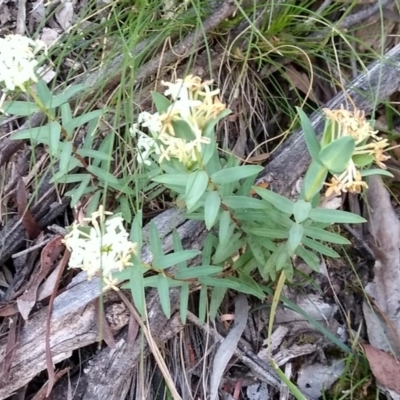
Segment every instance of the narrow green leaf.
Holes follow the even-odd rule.
[[[88,86],[84,84],[77,84],[72,86],[71,86],[63,91],[62,93],[55,95],[52,96],[49,100],[44,103],[45,107],[50,109],[59,107],[65,103],[72,97],[76,94],[83,90]]]
[[[78,154],[83,157],[87,157],[103,161],[111,161],[115,159],[110,154],[101,152],[97,150],[80,148],[82,149],[77,149],[77,154]]]
[[[120,196],[118,200],[119,200],[120,208],[121,208],[122,216],[125,221],[131,221],[132,217],[132,214],[128,199],[127,198],[126,196]]]
[[[57,180],[52,180],[52,182],[57,183],[64,183],[64,184],[80,182],[88,177],[90,180],[90,174],[71,174],[67,175],[62,175],[59,177],[57,177]]]
[[[213,183],[218,184],[225,184],[233,182],[237,182],[242,179],[247,178],[251,176],[255,176],[260,173],[264,168],[260,166],[250,165],[243,165],[241,166],[232,167],[223,169],[211,175],[211,179]]]
[[[207,194],[204,206],[204,212],[205,222],[207,230],[210,230],[214,225],[218,216],[219,210],[220,212],[221,200],[219,195],[217,191],[212,191],[208,193]]]
[[[173,266],[180,263],[188,260],[200,254],[199,250],[185,250],[166,255],[162,255],[161,257],[154,257],[153,262],[153,267],[159,269],[165,269]]]
[[[114,136],[113,134],[108,134],[102,141],[99,147],[98,151],[105,154],[112,154],[113,150]],[[96,159],[92,161],[92,165],[97,167],[101,164],[101,160]]]
[[[263,265],[265,264],[265,260],[264,253],[261,247],[258,243],[254,236],[250,235],[248,240],[248,244],[253,255],[260,264]]]
[[[265,209],[270,207],[269,204],[264,201],[254,198],[246,196],[228,196],[223,199],[223,203],[228,207],[232,208],[233,209]]]
[[[204,171],[196,171],[190,175],[186,186],[185,197],[187,208],[189,213],[206,191],[208,184],[208,174]]]
[[[188,307],[189,293],[189,284],[183,284],[181,288],[180,297],[180,316],[182,324],[185,324],[187,316]]]
[[[51,122],[49,125],[50,130],[49,133],[49,145],[50,151],[53,156],[57,156],[59,147],[61,143],[60,141],[61,131],[61,127],[59,123],[57,122]],[[47,143],[45,142],[43,141],[43,143]]]
[[[221,245],[226,245],[229,241],[230,237],[229,232],[230,234],[230,221],[231,223],[230,215],[229,211],[223,211],[220,218],[219,231],[219,241]]]
[[[201,277],[200,279],[199,277],[199,282],[203,285],[211,286],[213,287],[228,288],[236,290],[240,289],[240,284],[236,282],[221,278],[205,277]]]
[[[270,203],[276,208],[281,211],[287,214],[293,214],[294,203],[290,200],[285,197],[278,194],[270,190],[269,190],[255,186],[253,186],[253,190],[262,198]]]
[[[103,193],[99,190],[97,190],[91,197],[87,205],[86,210],[86,216],[90,218],[91,214],[97,210],[98,210],[100,202],[100,198],[102,194]]]
[[[82,180],[80,184],[71,197],[71,200],[70,205],[72,209],[80,200],[83,194],[83,193],[89,184],[90,182],[90,176],[86,176],[85,178],[82,178]]]
[[[223,268],[214,266],[200,265],[202,266],[193,267],[185,269],[178,271],[175,275],[175,279],[187,280],[188,279],[197,279],[197,278],[220,273],[223,271]]]
[[[211,256],[213,248],[213,244],[214,240],[217,240],[215,236],[213,234],[209,233],[208,233],[204,241],[204,244],[202,254],[202,264],[205,265],[210,265],[211,261]]]
[[[321,152],[321,147],[311,123],[309,119],[302,109],[298,107],[296,107],[297,112],[300,118],[302,129],[304,134],[304,138],[310,155],[312,159],[319,163],[320,163],[319,156],[320,150]]]
[[[40,100],[46,109],[46,104],[48,104],[51,100],[53,98],[53,94],[49,89],[46,83],[43,79],[40,79],[35,85],[37,95]]]
[[[146,270],[147,269],[143,268],[139,260],[137,260],[135,256],[133,266],[129,268],[130,274],[129,284],[134,304],[141,316],[144,317],[146,309],[145,301],[144,284],[143,275]]]
[[[293,224],[289,232],[289,237],[287,243],[288,251],[290,255],[294,255],[293,254],[297,248],[301,243],[303,238],[304,229],[302,225],[297,223],[296,223],[294,224]]]
[[[171,184],[179,186],[186,187],[189,179],[190,174],[163,174],[165,175],[160,175],[153,178],[152,177],[152,181],[163,184]]]
[[[206,316],[206,312],[208,308],[208,290],[207,285],[202,285],[200,290],[199,299],[199,320],[204,323]]]
[[[335,210],[320,208],[315,208],[310,211],[309,218],[317,222],[328,223],[334,224],[335,223],[347,223],[351,224],[356,223],[362,223],[367,222],[365,219],[358,215],[348,212],[339,210]]]
[[[321,190],[326,179],[328,173],[328,169],[326,167],[319,164],[315,161],[312,161],[307,171],[303,182],[303,186],[301,196],[304,200],[308,201],[312,201],[315,195],[317,195]]]
[[[317,255],[301,246],[300,246],[296,249],[295,254],[296,254],[301,258],[302,258],[305,263],[311,268],[315,271],[318,272],[320,271],[319,260],[318,256]]]
[[[393,178],[393,174],[386,170],[380,169],[368,169],[364,170],[361,170],[360,173],[362,177],[377,175],[387,176]]]
[[[36,112],[40,111],[40,107],[35,104],[36,103],[25,101],[13,101],[9,102],[5,102],[2,108],[6,114],[21,116],[30,116]]]
[[[178,231],[175,228],[173,231],[173,243],[174,253],[179,252],[184,250]],[[183,262],[177,263],[177,265],[179,270],[182,270],[187,268],[187,264],[186,261],[181,261]]]
[[[254,235],[262,237],[265,237],[273,239],[287,239],[288,237],[288,231],[280,229],[262,228],[252,228],[250,232]]]
[[[350,244],[352,243],[346,238],[337,234],[327,231],[326,230],[314,227],[305,227],[304,230],[304,235],[308,237],[322,241],[324,241],[337,244],[341,244],[345,245]]]
[[[130,233],[130,240],[135,243],[137,243],[138,247],[137,251],[139,255],[139,253],[141,249],[143,241],[142,229],[143,219],[143,214],[142,210],[138,210],[136,213],[132,222]]]
[[[168,280],[163,274],[159,274],[158,277],[158,284],[157,288],[161,306],[164,313],[167,318],[170,318],[171,314],[171,308],[169,292],[169,284]]]
[[[120,183],[118,179],[115,176],[99,167],[97,167],[93,165],[88,165],[87,170],[98,178],[102,181],[106,183],[112,183],[117,185]]]
[[[69,104],[70,103],[64,103],[60,108],[61,113],[61,117],[62,125],[66,132],[68,136],[68,140],[72,138],[73,130],[68,130],[65,128],[67,124],[68,124],[72,121],[73,117],[71,108]]]
[[[293,214],[295,219],[297,223],[300,223],[306,220],[309,216],[309,214],[312,208],[311,203],[305,201],[301,199],[294,204],[293,210]]]
[[[220,306],[224,298],[228,288],[214,287],[212,290],[210,304],[210,321],[214,321],[217,315]]]
[[[311,239],[304,237],[303,240],[303,244],[308,247],[317,252],[323,255],[334,258],[339,258],[340,256],[337,252],[326,246],[312,239]]]
[[[337,139],[330,143],[326,146],[320,151],[319,157],[324,166],[332,173],[336,173],[339,174],[343,172],[347,166],[354,152],[355,148],[355,141],[352,137],[348,136],[344,136]]]
[[[68,123],[65,125],[65,129],[69,132],[70,132],[79,127],[91,121],[92,120],[96,119],[105,114],[107,110],[105,109],[101,109],[99,110],[95,110],[85,114],[83,114],[73,119]]]
[[[68,171],[68,167],[71,160],[71,159],[75,157],[72,155],[73,146],[72,142],[68,141],[62,143],[62,147],[59,160],[59,165],[60,171],[64,171],[66,174]]]

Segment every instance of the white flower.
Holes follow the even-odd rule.
[[[46,46],[41,40],[33,40],[27,37],[19,35],[9,35],[4,38],[0,38],[0,84],[5,92],[9,91],[13,91],[17,88],[23,91],[26,91],[26,84],[30,82],[37,82],[37,77],[35,73],[35,69],[38,63],[36,56],[39,51],[42,50],[46,51]]]
[[[73,224],[71,232],[66,235],[63,240],[66,246],[71,252],[69,263],[69,268],[78,268],[86,271],[89,280],[96,275],[101,275],[107,287],[115,287],[116,281],[112,276],[112,272],[121,271],[128,266],[132,266],[131,259],[136,252],[136,244],[129,240],[129,235],[123,225],[123,219],[117,216],[106,219],[106,215],[113,214],[109,212],[105,212],[101,205],[98,211],[92,214],[92,218],[84,220],[89,220],[93,226],[91,227],[83,227],[77,223]]]
[[[153,134],[159,133],[160,132],[162,128],[162,124],[159,118],[159,114],[158,113],[152,114],[148,112],[144,111],[146,112],[141,112],[138,116],[138,124],[142,126],[143,127],[148,128],[152,133]]]

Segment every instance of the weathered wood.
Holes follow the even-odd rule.
[[[339,93],[330,101],[325,106],[326,108],[335,109],[339,108],[342,104],[350,109],[355,105],[358,109],[363,110],[368,114],[381,101],[399,90],[400,86],[400,43],[384,55],[382,59],[373,63],[365,72],[361,74],[347,86],[345,91]],[[302,130],[298,129],[284,143],[276,152],[270,160],[264,171],[260,175],[260,180],[268,181],[272,189],[277,192],[286,196],[291,196],[297,182],[304,174],[310,163],[310,159],[303,136]],[[311,115],[311,122],[319,138],[322,134],[324,125],[324,119],[320,109]]]
[[[71,356],[72,351],[96,342],[98,335],[94,302],[100,295],[101,289],[99,279],[86,280],[84,272],[76,276],[67,289],[55,299],[51,322],[51,348],[54,364]],[[0,384],[0,400],[8,397],[16,390],[31,381],[37,374],[46,369],[45,352],[45,335],[47,306],[31,316],[29,320],[22,327],[17,348],[14,353],[9,379]],[[182,214],[175,209],[171,209],[153,219],[159,229],[163,242],[164,251],[168,252],[173,249],[171,231],[176,228],[186,248],[201,248],[204,236],[204,229],[202,223],[198,221],[185,221]],[[149,324],[155,326],[164,318],[157,300],[148,303],[151,307],[148,312]],[[152,258],[149,248],[145,245],[142,252],[142,258],[144,262],[151,262]],[[0,360],[4,360],[6,344],[6,338],[0,341]],[[146,239],[148,229],[144,228],[144,235]],[[176,307],[176,302],[172,305]]]

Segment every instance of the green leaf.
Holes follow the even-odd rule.
[[[219,308],[224,298],[227,291],[227,288],[215,287],[212,289],[210,305],[210,321],[214,321],[217,315],[218,311]]]
[[[202,285],[200,290],[199,299],[199,320],[202,322],[206,321],[205,320],[206,315],[206,311],[208,307],[208,290],[207,285]]]
[[[304,180],[302,189],[301,198],[303,198],[307,201],[312,201],[315,195],[320,192],[326,179],[328,172],[327,168],[319,164],[316,161],[312,161],[306,173]]]
[[[45,108],[49,108],[45,105],[50,102],[53,97],[53,94],[49,89],[45,81],[41,79],[35,84],[37,96],[40,100]]]
[[[142,228],[143,218],[143,214],[142,210],[138,210],[132,222],[130,233],[130,239],[133,243],[137,243],[138,247],[137,251],[139,255],[143,242]]]
[[[262,198],[272,204],[274,207],[283,212],[290,215],[293,213],[294,203],[290,200],[285,197],[278,194],[270,190],[269,190],[255,186],[253,186],[253,190]]]
[[[87,205],[86,210],[86,216],[89,217],[90,217],[92,213],[99,209],[100,198],[102,193],[100,190],[97,190],[90,199]]]
[[[303,240],[303,244],[308,247],[317,252],[323,255],[334,258],[339,258],[340,256],[337,252],[326,246],[312,239],[311,239],[304,237]]]
[[[131,221],[132,217],[132,214],[128,199],[127,198],[126,196],[120,196],[119,198],[119,202],[123,219],[126,221]]]
[[[355,165],[360,168],[366,166],[370,164],[374,161],[374,157],[372,155],[366,154],[356,154],[354,155],[353,155],[352,159]]]
[[[65,184],[72,183],[80,182],[87,177],[91,178],[90,174],[71,174],[63,176],[62,176],[56,181],[60,181]]]
[[[287,242],[288,250],[289,254],[292,255],[300,244],[301,244],[303,237],[304,229],[302,225],[297,223],[293,224],[289,232],[289,237]]]
[[[145,316],[146,308],[144,288],[144,280],[143,275],[146,270],[147,269],[143,268],[139,260],[134,257],[134,261],[133,266],[129,268],[130,274],[129,284],[131,291],[131,293],[135,306],[142,317]]]
[[[306,220],[309,216],[309,214],[312,208],[311,203],[305,201],[301,199],[294,204],[293,213],[295,219],[297,223],[300,223]]]
[[[157,269],[165,269],[173,266],[180,263],[188,260],[200,254],[199,250],[185,250],[166,255],[162,255],[161,257],[154,257],[153,262],[153,267]]]
[[[200,284],[214,287],[227,288],[233,289],[235,290],[240,289],[240,284],[236,282],[227,279],[208,277],[200,277],[199,280]]]
[[[348,239],[337,234],[327,231],[326,230],[314,227],[305,227],[304,230],[304,235],[311,238],[332,243],[346,245],[351,243]]]
[[[179,138],[183,139],[186,141],[191,141],[197,138],[191,126],[187,121],[183,120],[177,120],[171,122],[176,137]]]
[[[266,264],[265,263],[265,261],[264,252],[254,236],[249,235],[248,242],[248,244],[253,255],[258,262],[262,265]]]
[[[158,92],[152,91],[151,94],[152,100],[155,106],[158,113],[160,114],[166,112],[171,104],[171,103],[168,99],[168,98]]]
[[[185,197],[187,208],[189,213],[206,191],[208,184],[208,174],[204,171],[196,171],[190,175],[186,186]]]
[[[229,211],[223,211],[220,218],[219,231],[219,241],[221,245],[224,245],[228,243],[230,238],[230,221],[231,223],[230,215]]]
[[[213,183],[218,184],[225,184],[233,182],[237,182],[242,179],[247,178],[251,176],[255,176],[261,172],[264,168],[260,166],[248,165],[244,165],[240,166],[232,167],[223,169],[211,175],[211,179]]]
[[[212,138],[209,144],[203,144],[201,148],[201,159],[203,163],[204,166],[207,166],[210,161],[217,152],[217,148],[215,140],[215,138]],[[220,169],[216,169],[211,172],[213,173]],[[209,173],[209,172],[206,167],[206,172]]]
[[[174,185],[186,187],[189,179],[190,174],[163,174],[165,175],[160,175],[153,178],[152,181],[163,184],[172,184]]]
[[[149,229],[149,245],[154,259],[161,259],[164,255],[162,244],[157,226],[156,225],[153,220],[150,222]]]
[[[335,210],[320,208],[315,208],[310,211],[309,218],[317,222],[328,223],[347,223],[351,224],[356,223],[362,223],[367,222],[365,219],[358,215],[348,212],[339,210]]]
[[[309,119],[302,109],[298,107],[296,107],[297,112],[300,118],[302,128],[304,135],[305,141],[310,155],[312,159],[319,163],[320,163],[319,154],[321,150],[321,147],[311,123]]]
[[[85,84],[78,84],[71,86],[63,91],[64,92],[53,96],[48,100],[44,103],[45,107],[50,109],[59,107],[65,103],[72,97],[76,94],[85,89],[88,86]]]
[[[61,144],[60,140],[61,132],[61,127],[59,123],[57,122],[51,122],[49,125],[50,130],[49,135],[49,145],[50,151],[53,156],[57,156],[59,147],[60,143]],[[44,141],[42,140],[44,144],[45,142]]]
[[[204,276],[217,274],[222,272],[224,268],[220,267],[205,265],[200,265],[202,266],[193,267],[181,270],[176,273],[174,277],[176,279],[186,280],[189,279],[196,279]]]
[[[169,284],[168,280],[163,274],[159,274],[158,277],[158,283],[157,288],[160,301],[162,309],[164,313],[167,318],[170,318],[171,314],[171,308],[169,292]]]
[[[111,161],[115,159],[109,154],[98,151],[99,150],[87,149],[82,148],[77,150],[77,154],[78,154],[83,157],[87,157],[103,161]]]
[[[250,197],[246,196],[228,196],[223,199],[223,203],[228,207],[232,208],[233,209],[265,209],[269,207],[269,204],[264,201]]]
[[[311,268],[315,271],[318,272],[320,271],[319,260],[318,256],[317,255],[301,246],[300,246],[296,249],[295,254],[297,255],[301,258],[302,258],[305,263]]]
[[[225,246],[219,243],[214,254],[212,258],[213,264],[219,264],[223,262],[234,254],[245,244],[245,240],[240,238],[240,234],[238,233],[233,235],[231,239]]]
[[[62,143],[62,147],[59,160],[59,165],[60,171],[64,171],[66,174],[68,171],[68,167],[70,162],[74,157],[72,154],[73,149],[73,145],[72,142],[67,141]]]
[[[204,241],[204,244],[202,254],[202,264],[205,265],[210,265],[211,261],[211,256],[213,248],[213,242],[217,240],[215,236],[213,234],[209,233],[208,233]]]
[[[34,114],[36,112],[40,111],[40,107],[35,104],[36,103],[25,101],[12,101],[10,102],[5,102],[2,108],[6,114],[21,116],[30,116]]]
[[[58,124],[57,122],[53,121],[46,125],[38,127],[31,128],[14,133],[10,138],[12,140],[29,140],[41,143],[50,144],[50,133],[53,125]]]
[[[189,284],[186,283],[182,285],[180,295],[180,316],[182,324],[185,324],[187,316],[187,312],[189,307],[188,304],[190,290],[189,292]]]
[[[89,184],[90,182],[90,176],[85,176],[87,177],[82,178],[81,182],[77,189],[76,189],[71,197],[70,207],[72,208],[79,202],[82,197],[85,190]]]
[[[214,134],[217,123],[222,119],[226,117],[232,113],[232,111],[228,109],[225,109],[219,113],[217,117],[210,120],[207,123],[204,127],[202,131],[203,132],[203,136],[207,137],[213,140],[215,138],[215,134]]]
[[[332,173],[339,174],[343,172],[346,168],[354,152],[355,148],[355,141],[352,137],[348,136],[344,136],[337,139],[330,143],[326,146],[320,151],[319,157],[324,166]]]
[[[100,180],[106,183],[112,183],[117,185],[120,183],[118,179],[115,176],[99,167],[93,166],[95,165],[89,165],[87,168],[88,171],[94,175]]]
[[[72,138],[73,130],[71,131],[66,129],[65,126],[71,122],[73,118],[72,111],[70,106],[69,103],[65,103],[60,107],[61,115],[61,119],[63,127],[65,130],[68,136],[68,140]]]
[[[99,147],[98,151],[105,154],[112,154],[113,150],[114,136],[113,134],[108,134],[102,141]],[[92,165],[97,167],[101,164],[101,160],[96,159],[92,161]]]
[[[95,110],[85,114],[83,114],[73,119],[65,125],[65,130],[66,128],[67,132],[71,132],[78,127],[79,127],[91,121],[92,120],[96,119],[105,114],[108,111],[105,109],[101,109],[99,110]]]
[[[362,177],[377,175],[387,176],[393,178],[393,174],[386,170],[380,169],[368,169],[364,170],[361,170],[360,173]]]
[[[175,253],[178,252],[183,251],[184,249],[178,232],[174,227],[173,234],[173,248]],[[184,261],[177,264],[179,270],[183,270],[187,268],[187,264],[186,261]]]
[[[221,200],[219,195],[217,191],[212,191],[207,193],[204,206],[204,218],[207,230],[210,230],[214,225],[218,216],[219,210],[220,210]]]
[[[247,232],[250,233],[257,236],[270,238],[273,239],[287,239],[289,234],[288,235],[288,231],[280,229],[262,228],[253,228]],[[247,227],[246,230],[247,231]]]

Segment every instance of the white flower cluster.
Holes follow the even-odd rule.
[[[79,268],[86,272],[89,280],[96,275],[101,275],[105,284],[104,290],[110,288],[117,290],[117,280],[113,279],[111,272],[120,271],[127,267],[132,265],[131,259],[132,255],[136,254],[136,244],[129,240],[129,235],[122,224],[123,219],[117,216],[105,218],[113,214],[104,210],[103,206],[100,206],[99,211],[92,213],[92,217],[84,219],[84,221],[90,221],[92,226],[83,226],[75,222],[72,227],[72,230],[65,236],[63,241],[68,249],[71,253],[69,264],[69,268]]]
[[[38,63],[36,58],[37,54],[40,50],[46,51],[46,46],[41,40],[33,40],[27,37],[19,35],[9,35],[3,38],[0,38],[0,86],[2,86],[4,92],[13,91],[17,88],[23,91],[26,91],[25,83],[33,82],[37,82],[37,77],[35,73],[35,69]]]
[[[140,113],[136,124],[131,127],[131,134],[137,138],[138,154],[137,158],[138,162],[148,165],[154,160],[160,163],[165,159],[176,158],[188,167],[195,162],[203,144],[210,144],[210,139],[201,135],[202,131],[208,121],[217,117],[219,113],[225,109],[225,105],[218,100],[219,89],[211,90],[212,81],[202,82],[201,78],[189,75],[184,79],[179,79],[174,83],[161,81],[163,85],[169,88],[163,93],[174,101],[163,114],[144,112]],[[191,141],[175,136],[174,121],[184,120],[195,137]],[[140,128],[147,128],[150,135],[143,132]]]

